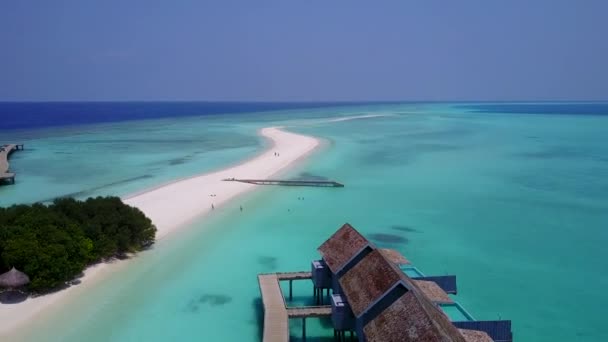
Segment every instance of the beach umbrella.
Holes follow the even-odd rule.
[[[11,270],[1,275],[0,276],[0,287],[15,288],[28,284],[30,281],[29,277],[24,273],[19,271],[13,267]]]

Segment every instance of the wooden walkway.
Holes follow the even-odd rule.
[[[281,281],[288,280],[299,280],[312,279],[312,272],[301,271],[299,272],[284,272],[276,273],[277,278]]]
[[[291,282],[295,280],[311,279],[311,272],[284,272],[286,273],[264,274],[259,274],[258,278],[264,309],[264,317],[263,342],[289,342],[289,319],[300,318],[303,320],[303,328],[302,333],[304,338],[306,333],[306,318],[311,318],[326,317],[331,315],[331,306],[319,306],[287,307],[279,282],[280,281],[290,281],[290,293],[291,291]]]
[[[259,274],[258,278],[264,309],[264,319],[263,342],[289,342],[289,327],[287,310],[278,279],[277,274]]]
[[[292,186],[298,186],[321,187],[344,187],[344,185],[335,181],[328,181],[306,180],[277,180],[267,179],[263,180],[255,179],[241,179],[230,178],[226,179],[223,179],[223,181],[232,181],[252,184],[261,185],[269,185]]]
[[[287,308],[287,313],[289,318],[299,318],[322,317],[326,317],[331,316],[331,305],[325,305],[323,306],[313,306],[297,307]]]
[[[0,147],[0,183],[6,180],[7,181],[14,184],[15,173],[9,172],[9,167],[8,158],[10,154],[17,150],[23,150],[23,144],[10,144],[8,145],[4,145]]]

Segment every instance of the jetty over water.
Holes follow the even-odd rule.
[[[258,278],[264,309],[264,319],[263,342],[289,342],[289,319],[302,318],[302,337],[306,338],[306,318],[311,318],[328,317],[332,315],[331,305],[287,307],[279,282],[280,281],[289,281],[289,300],[292,300],[292,281],[299,280],[312,279],[312,272],[290,272],[286,273],[259,274]]]
[[[24,149],[24,144],[9,144],[7,145],[0,146],[0,183],[7,182],[14,184],[15,180],[15,173],[10,172],[9,167],[8,159],[10,154],[11,154],[15,151]]]
[[[334,181],[310,180],[286,180],[264,179],[243,179],[229,178],[227,179],[223,179],[223,181],[230,181],[246,183],[260,185],[269,185],[292,186],[297,186],[320,187],[344,187],[344,184]]]
[[[262,296],[264,308],[264,329],[263,334],[264,338],[264,342],[285,342],[289,341],[289,328],[287,311],[277,276],[276,274],[259,274],[258,278],[260,289]]]

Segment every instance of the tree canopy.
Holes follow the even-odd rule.
[[[42,291],[55,288],[76,277],[90,264],[112,258],[139,251],[154,243],[156,229],[150,220],[139,210],[125,204],[117,197],[98,197],[80,201],[70,198],[57,199],[50,205],[37,204],[29,205],[18,205],[0,209],[0,273],[15,267],[26,273],[30,278],[29,290]]]

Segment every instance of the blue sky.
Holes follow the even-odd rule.
[[[296,1],[234,0],[202,1],[109,0],[39,1],[0,1],[0,100],[222,100],[226,101],[429,100],[608,100],[608,0],[470,0],[364,1],[318,0]]]

